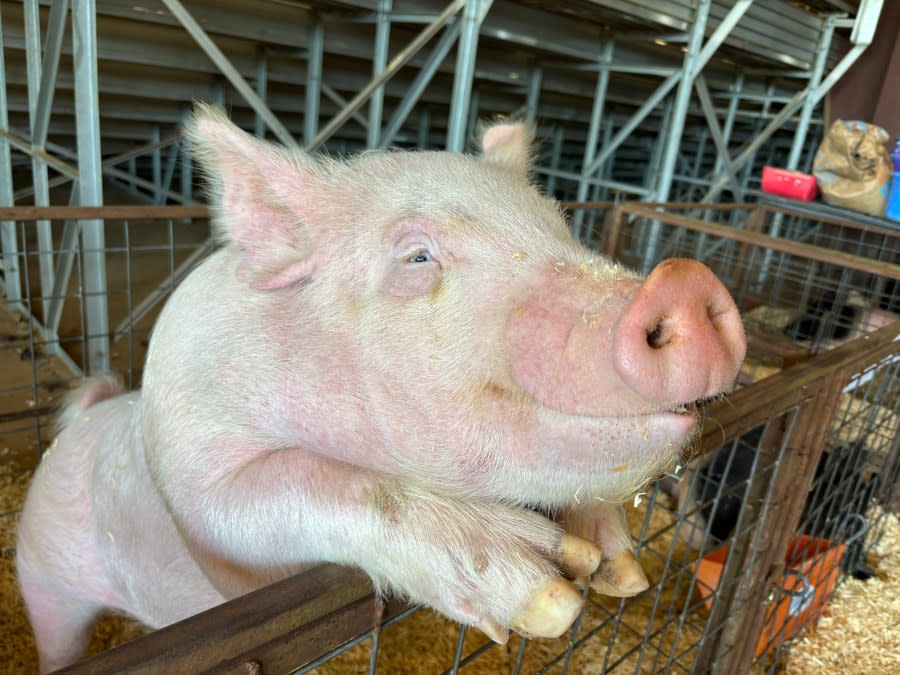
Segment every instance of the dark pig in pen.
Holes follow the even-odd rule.
[[[518,124],[498,124],[485,130],[480,157],[435,153],[374,152],[340,163],[261,142],[238,130],[218,110],[200,105],[187,131],[210,179],[215,223],[222,246],[179,286],[155,325],[140,392],[124,393],[112,379],[90,380],[71,397],[63,416],[63,429],[39,465],[22,513],[17,549],[19,580],[45,671],[78,659],[97,616],[109,609],[133,616],[152,627],[164,626],[327,560],[365,570],[379,591],[425,604],[504,643],[510,629],[529,636],[558,636],[574,621],[585,601],[577,583],[614,596],[631,596],[649,586],[632,547],[621,504],[679,462],[697,434],[697,405],[730,388],[745,354],[743,327],[730,295],[707,267],[685,259],[663,261],[644,279],[574,241],[556,203],[535,191],[528,179],[529,130]]]

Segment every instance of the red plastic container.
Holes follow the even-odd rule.
[[[812,201],[818,193],[817,185],[815,177],[809,174],[768,166],[764,166],[762,172],[762,179],[761,186],[763,192],[769,193],[804,201]]]
[[[833,544],[828,540],[799,535],[790,542],[785,558],[786,569],[782,581],[782,588],[785,593],[778,602],[768,605],[764,628],[757,643],[756,656],[792,638],[805,626],[819,618],[826,609],[836,584],[840,571],[840,562],[845,552],[845,544]],[[693,564],[698,581],[698,589],[707,609],[711,609],[714,597],[729,550],[727,546],[722,546],[701,559],[698,564]],[[790,568],[799,571],[803,577],[791,572]]]

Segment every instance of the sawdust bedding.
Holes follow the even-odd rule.
[[[870,557],[877,576],[866,582],[848,579],[838,588],[828,614],[804,637],[794,642],[787,661],[779,669],[789,675],[808,675],[824,673],[894,674],[900,671],[900,524],[893,515],[884,515],[884,536]],[[15,521],[31,475],[23,472],[0,476],[0,588],[4,599],[0,609],[0,673],[36,673],[34,644],[15,583],[14,569]],[[377,672],[405,674],[444,672],[452,663],[459,632],[457,625],[428,610],[423,610],[381,631]],[[609,648],[612,626],[599,631],[574,650],[569,673],[599,673],[605,664],[616,664],[615,672],[655,672],[651,658],[639,662],[632,631],[650,625],[659,630],[664,613],[650,622],[653,595],[629,608],[622,619],[627,626]],[[493,647],[463,669],[464,673],[511,673],[519,657],[520,638],[513,636],[506,645]],[[137,623],[121,617],[109,617],[96,629],[90,652],[95,653],[138,637],[145,631]],[[648,545],[641,559],[652,582],[660,578],[667,551],[682,565],[690,555],[678,542],[671,542],[671,529]],[[367,672],[371,645],[367,641],[313,671],[319,675],[344,675]],[[526,643],[521,673],[534,673],[567,648],[565,639],[533,640]],[[668,652],[674,640],[678,641],[677,652],[697,643],[705,616],[705,609],[695,610],[696,622],[690,620],[680,628],[663,629],[653,643]],[[608,619],[619,605],[618,599],[592,597],[580,624],[579,638]],[[662,532],[672,521],[672,513],[660,506],[652,510],[647,532]],[[488,641],[474,629],[466,635],[463,654],[470,654]],[[675,590],[664,586],[661,606],[683,603]],[[641,527],[645,508],[629,509],[633,532]],[[547,672],[559,672],[559,664]]]

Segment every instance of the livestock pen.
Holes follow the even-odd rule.
[[[71,668],[69,672],[449,672],[484,673],[641,672],[776,672],[783,667],[792,642],[822,613],[850,558],[878,567],[873,553],[897,506],[900,445],[900,323],[889,321],[896,310],[900,234],[892,230],[761,202],[755,205],[645,204],[607,205],[606,219],[581,221],[581,238],[634,268],[648,270],[663,257],[693,257],[710,266],[729,288],[744,316],[750,349],[735,393],[705,406],[704,432],[697,443],[698,459],[629,504],[629,520],[651,587],[635,598],[618,599],[588,594],[585,610],[566,636],[556,640],[512,638],[505,646],[396,599],[378,601],[361,573],[326,564],[170,627],[141,636]],[[3,542],[4,592],[13,592],[14,523],[28,477],[52,439],[52,418],[62,394],[81,374],[95,349],[108,349],[110,364],[133,388],[140,385],[142,360],[155,312],[180,278],[211,249],[203,208],[109,208],[103,209],[5,209],[0,213],[18,253],[4,259],[0,401]],[[21,606],[9,603],[0,630],[21,632],[0,637],[22,668],[34,668]],[[712,535],[714,515],[731,498],[740,505],[732,528],[723,538]],[[141,632],[119,623],[105,626],[95,651]],[[731,461],[749,448],[753,461],[748,475],[729,481]],[[100,289],[90,278],[89,256],[104,255],[108,276]],[[38,227],[50,227],[54,244],[50,253],[36,245]],[[106,236],[100,249],[83,235],[100,221]],[[101,295],[107,300],[105,322],[91,301]],[[41,265],[57,270],[52,287],[41,277]],[[718,481],[713,457],[726,463]],[[590,204],[569,204],[571,210],[591,208]]]

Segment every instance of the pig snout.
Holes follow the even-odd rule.
[[[672,259],[659,264],[644,281],[622,274],[606,281],[580,266],[555,272],[514,312],[506,331],[511,378],[542,405],[572,415],[628,417],[667,412],[682,412],[682,407],[727,390],[737,375],[745,353],[745,339],[739,314],[727,290],[704,265],[690,260]]]
[[[669,259],[655,267],[626,308],[614,331],[612,356],[615,369],[626,385],[645,399],[659,406],[677,406],[715,395],[729,387],[738,373],[746,352],[746,343],[740,315],[729,293],[709,268],[693,260]]]

